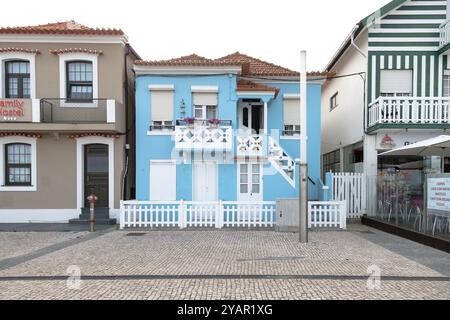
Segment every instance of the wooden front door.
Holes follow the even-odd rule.
[[[108,145],[95,144],[84,146],[84,199],[85,207],[89,208],[89,203],[86,198],[93,193],[99,198],[95,207],[104,208],[109,208],[109,172],[108,149]]]

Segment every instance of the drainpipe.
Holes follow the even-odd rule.
[[[358,30],[360,26],[358,23],[354,28],[351,34],[351,44],[363,57],[367,59],[367,55],[357,46],[354,40],[355,32],[356,34],[357,28]]]
[[[130,54],[130,45],[126,43],[126,51],[124,57],[124,76],[125,74],[124,83],[125,90],[124,94],[125,116],[125,168],[122,177],[122,200],[126,200],[126,193],[127,183],[126,179],[128,174],[129,158],[129,140],[130,142],[129,133],[129,109],[128,98],[129,100],[128,86],[127,59]]]
[[[360,24],[356,24],[351,33],[350,42],[351,40],[351,46],[355,48],[357,52],[361,54],[366,60],[366,64],[365,71],[366,69],[365,75],[363,79],[364,83],[363,102],[364,107],[363,118],[363,128],[364,134],[368,134],[366,122],[367,116],[366,111],[367,113],[366,103],[367,105],[366,98],[366,90],[367,80],[368,58],[361,48],[359,48],[355,42],[355,35],[356,31],[360,28]]]

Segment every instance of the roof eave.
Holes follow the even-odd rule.
[[[136,75],[203,75],[226,74],[232,74],[237,75],[241,74],[241,67],[235,66],[156,66],[136,65],[135,63],[134,68]]]
[[[334,66],[346,52],[351,45],[351,38],[353,34],[355,41],[363,31],[370,26],[373,21],[372,19],[375,15],[381,18],[394,9],[400,6],[408,0],[393,0],[378,10],[372,13],[357,23],[355,27],[359,27],[356,31],[354,30],[347,36],[343,43],[339,48],[330,61],[326,66],[325,71],[330,71]]]

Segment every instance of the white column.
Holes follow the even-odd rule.
[[[116,107],[115,100],[107,100],[107,123],[115,123],[116,121]]]
[[[40,114],[40,99],[32,99],[32,121],[33,123],[37,123],[41,121]]]
[[[376,190],[377,182],[377,174],[378,170],[377,166],[378,158],[378,153],[376,147],[376,135],[365,135],[364,142],[364,175],[366,179],[366,206],[368,215],[375,214],[376,207],[377,203],[377,194]]]
[[[268,102],[264,102],[264,134],[267,135],[269,134],[268,127]]]

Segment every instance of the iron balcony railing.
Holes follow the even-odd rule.
[[[213,126],[215,125],[221,127],[231,127],[232,125],[232,121],[230,120],[219,120],[213,119],[209,120],[205,119],[179,119],[175,122],[177,126],[187,126],[191,125],[198,126]]]
[[[40,106],[41,122],[48,123],[104,123],[109,122],[108,115],[115,114],[115,102],[113,106],[108,102],[114,100],[101,99],[79,100],[70,100],[58,98],[46,98],[40,100]],[[114,108],[114,110],[107,110],[110,108]]]

